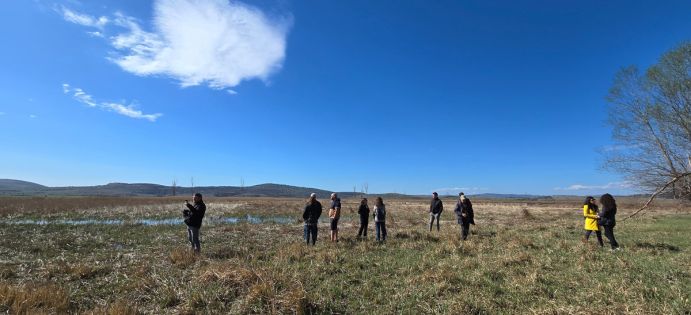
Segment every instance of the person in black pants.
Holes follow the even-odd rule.
[[[194,204],[190,204],[188,200],[185,200],[185,206],[189,209],[186,209],[183,213],[185,217],[184,221],[187,226],[188,230],[188,239],[192,246],[193,251],[198,254],[201,250],[201,246],[199,236],[203,218],[205,213],[206,207],[202,199],[202,193],[194,193],[193,200]]]
[[[367,229],[370,210],[368,206],[368,202],[367,198],[362,198],[361,203],[359,207],[358,212],[360,220],[360,226],[358,232],[358,238],[363,237],[361,236],[367,237]]]
[[[604,233],[610,242],[611,250],[619,250],[619,245],[614,236],[613,230],[616,224],[615,218],[617,210],[617,206],[615,200],[611,194],[606,193],[600,197],[600,203],[602,207],[599,216],[599,223],[604,229]]]
[[[442,214],[443,209],[443,205],[442,201],[438,198],[438,196],[437,192],[433,192],[433,197],[430,204],[430,211],[429,209],[430,216],[430,220],[429,229],[431,233],[433,225],[433,224],[436,218],[437,224],[437,229],[439,232],[440,228],[439,223],[441,212]]]
[[[461,226],[461,239],[466,240],[468,236],[470,224],[475,224],[474,219],[474,213],[470,199],[466,197],[462,191],[459,195],[459,199],[454,210],[454,211],[457,216],[458,224],[462,225]]]
[[[311,238],[311,244],[315,245],[317,237],[317,231],[318,221],[323,209],[321,204],[316,198],[316,193],[311,193],[309,200],[304,209],[303,215],[304,225],[304,239],[309,246]]]

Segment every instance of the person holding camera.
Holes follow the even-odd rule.
[[[185,200],[185,206],[188,208],[183,211],[185,219],[184,221],[188,229],[188,239],[192,246],[193,251],[200,254],[201,248],[199,236],[203,218],[206,210],[206,207],[202,199],[202,193],[195,193],[193,197],[193,204],[190,204],[188,200]]]

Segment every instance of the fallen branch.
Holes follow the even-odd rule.
[[[648,207],[657,196],[663,192],[672,185],[681,179],[687,176],[691,175],[691,172],[686,172],[675,177],[668,182],[662,187],[652,194],[645,204],[639,209],[627,217],[620,221],[622,221],[622,222],[636,215]]]

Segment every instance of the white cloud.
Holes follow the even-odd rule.
[[[70,22],[103,30],[106,25],[116,25],[126,30],[109,37],[110,43],[116,50],[108,58],[126,71],[141,76],[165,76],[177,80],[182,87],[206,85],[214,89],[226,89],[232,96],[235,91],[231,89],[246,80],[259,79],[266,82],[271,75],[281,68],[285,55],[287,33],[292,25],[292,16],[282,17],[269,17],[259,9],[238,1],[218,0],[155,0],[154,5],[153,31],[144,30],[138,20],[116,11],[111,19],[105,17],[97,18],[62,8],[64,19]],[[104,32],[89,32],[94,37],[105,37]]]
[[[94,32],[87,32],[87,34],[91,36],[100,38],[104,38],[104,36],[102,32],[96,31],[92,31]]]
[[[556,190],[576,191],[583,190],[595,190],[618,189],[630,189],[634,187],[632,182],[626,181],[622,181],[620,182],[611,182],[604,185],[591,185],[575,184],[564,188],[558,187],[554,189]]]
[[[61,12],[65,20],[72,23],[84,26],[97,28],[102,30],[110,21],[107,17],[103,16],[96,18],[92,16],[85,14],[78,13],[64,7],[61,7]]]
[[[33,119],[37,118],[37,115],[31,114],[30,113],[29,118]]]
[[[238,92],[234,90],[230,89],[227,89],[226,92],[231,95],[235,95],[239,93]]]
[[[161,113],[151,114],[144,114],[142,111],[135,109],[133,105],[126,105],[115,103],[102,103],[102,107],[109,109],[109,110],[128,117],[139,119],[146,119],[153,122],[162,115]]]
[[[85,104],[90,107],[95,107],[129,117],[139,119],[145,119],[154,122],[163,115],[161,113],[149,114],[145,114],[140,110],[136,109],[134,105],[128,105],[112,102],[96,102],[93,97],[80,88],[72,88],[69,84],[65,83],[62,85],[64,94],[72,94],[72,97],[79,102]]]

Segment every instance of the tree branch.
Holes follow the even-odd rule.
[[[662,187],[652,194],[645,204],[639,209],[632,214],[620,221],[622,221],[622,222],[636,215],[648,207],[657,196],[663,192],[672,185],[681,179],[690,175],[691,175],[691,172],[687,172],[679,175],[673,178]]]

